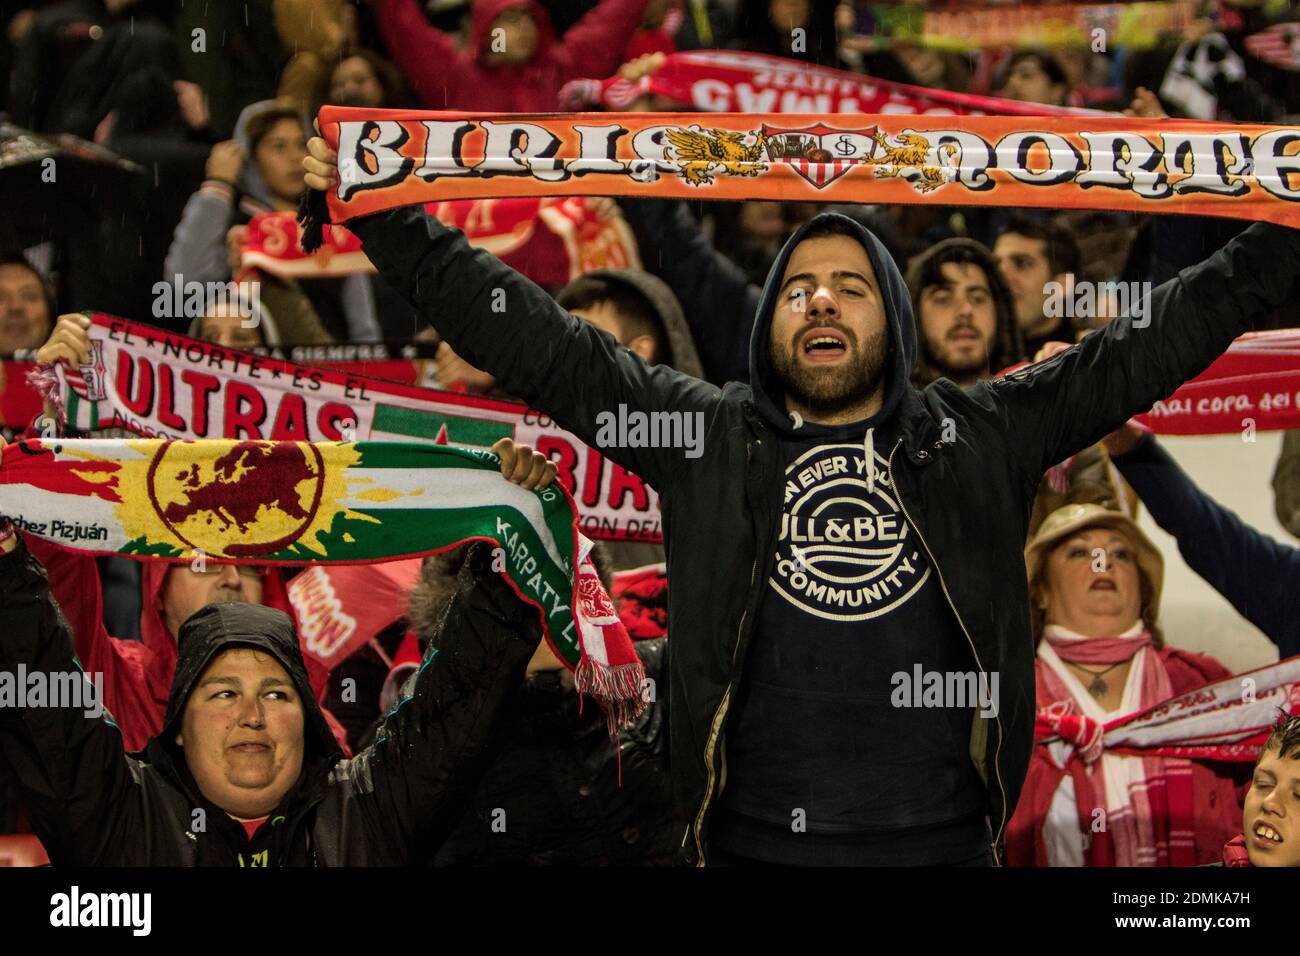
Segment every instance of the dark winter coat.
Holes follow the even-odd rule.
[[[0,758],[12,769],[35,830],[54,865],[277,866],[400,865],[429,858],[462,816],[485,768],[490,764],[514,694],[541,634],[538,618],[489,567],[490,551],[484,547],[462,570],[436,654],[426,656],[412,693],[391,711],[374,744],[351,760],[343,760],[311,691],[290,617],[257,605],[213,604],[195,613],[181,628],[177,664],[162,731],[141,754],[126,756],[118,727],[109,716],[87,717],[83,707],[0,708]],[[304,710],[305,755],[300,778],[250,840],[243,826],[205,798],[189,774],[183,750],[174,742],[184,706],[206,665],[223,649],[250,645],[273,655],[291,676]],[[22,545],[0,558],[0,671],[81,674],[70,634],[40,565]]]
[[[349,221],[372,262],[468,362],[493,374],[500,385],[595,446],[599,416],[618,410],[701,414],[705,430],[701,458],[687,459],[680,448],[609,447],[603,453],[649,482],[661,495],[668,563],[673,776],[678,800],[690,819],[681,840],[687,861],[704,862],[710,815],[726,779],[724,744],[729,713],[742,679],[751,632],[773,568],[785,482],[780,437],[792,433],[781,389],[768,359],[771,314],[790,251],[824,213],[794,235],[772,268],[751,343],[751,385],[718,387],[661,366],[651,367],[614,339],[560,309],[542,290],[415,207]],[[995,848],[1001,841],[1030,759],[1035,708],[1032,643],[1023,551],[1032,497],[1045,470],[1103,437],[1201,371],[1291,293],[1300,257],[1300,232],[1257,223],[1209,260],[1154,290],[1143,329],[1124,316],[1044,363],[963,390],[943,379],[919,391],[893,373],[889,386],[899,437],[887,454],[889,480],[936,573],[980,671],[1000,674],[1001,707],[997,718],[972,720],[971,756],[984,783]],[[916,336],[910,300],[898,268],[872,233],[845,218],[856,230],[878,277],[894,348],[908,364],[915,358]],[[509,312],[493,311],[494,290],[506,289]],[[944,421],[952,421],[951,442],[941,440]]]

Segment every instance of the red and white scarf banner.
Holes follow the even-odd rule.
[[[511,196],[598,196],[1042,207],[1211,215],[1300,226],[1300,128],[1189,123],[1104,116],[1045,117],[635,113],[494,115],[486,117],[450,112],[382,111],[326,106],[319,112],[322,135],[339,152],[339,183],[326,196],[331,222],[430,201]]]
[[[89,330],[92,362],[77,369],[55,365],[52,384],[64,405],[69,424],[83,431],[123,428],[146,437],[185,439],[218,438],[306,441],[420,441],[487,448],[504,436],[529,445],[557,462],[560,483],[573,495],[579,512],[579,529],[591,539],[661,541],[661,516],[657,493],[642,481],[556,425],[547,416],[520,404],[398,384],[231,350],[95,312]]]
[[[1241,434],[1244,430],[1267,431],[1300,428],[1300,328],[1244,334],[1233,342],[1227,351],[1198,376],[1183,384],[1172,396],[1155,404],[1150,411],[1134,417],[1133,422],[1141,428],[1162,435],[1202,435]],[[1000,375],[1028,367],[1027,361],[1001,370]]]
[[[922,87],[867,77],[860,73],[815,66],[798,61],[761,54],[710,50],[670,53],[661,67],[633,82],[620,76],[570,81],[560,91],[561,109],[578,110],[592,105],[623,111],[642,95],[658,95],[684,107],[710,112],[771,113],[846,113],[919,115],[1002,115],[1006,116],[1099,115],[1092,111],[1050,106]]]
[[[472,245],[487,250],[536,283],[546,287],[563,286],[587,270],[641,267],[632,231],[623,218],[589,197],[563,198],[492,198],[428,204],[429,212],[444,223],[461,229]],[[245,268],[259,268],[272,275],[302,280],[374,272],[374,266],[362,252],[360,240],[343,226],[330,226],[324,231],[322,247],[309,254],[300,245],[301,230],[292,211],[257,214],[248,224],[240,264]]]
[[[360,240],[343,226],[329,226],[324,230],[322,246],[311,254],[302,251],[300,244],[300,228],[293,212],[269,212],[256,215],[247,224],[240,260],[241,269],[258,268],[273,276],[297,279],[329,278],[376,271],[361,249]]]
[[[1291,71],[1300,71],[1300,22],[1287,22],[1273,25],[1266,29],[1245,38],[1244,43],[1247,50],[1256,57],[1280,69]]]
[[[360,565],[334,566],[319,564],[307,568],[293,578],[287,589],[304,651],[331,671],[406,614],[408,594],[420,578],[423,558]]]
[[[1248,333],[1235,341],[1206,371],[1134,421],[1142,427],[1161,435],[1240,434],[1245,427],[1266,431],[1300,428],[1300,329]],[[432,392],[447,401],[477,400],[434,391],[433,361],[424,354],[429,347],[423,343],[344,343],[335,345],[282,346],[273,351],[272,360],[291,359],[300,365],[332,369],[348,380],[378,379],[417,387],[420,394]],[[41,396],[25,382],[27,374],[36,367],[31,362],[3,361],[4,380],[0,385],[0,425],[22,431],[41,410]],[[563,473],[576,484],[570,489],[581,504],[591,463],[576,449],[573,455],[561,451],[559,460],[573,465]],[[599,499],[609,487],[603,464],[598,475],[591,471],[591,480],[600,482]],[[545,417],[526,412],[529,428]],[[584,527],[584,533],[601,538],[598,528]],[[1003,371],[1013,371],[1026,366],[1022,363]],[[557,436],[567,435],[550,426]]]
[[[1073,745],[1081,758],[1092,763],[1104,751],[1129,755],[1240,762],[1255,761],[1280,714],[1300,715],[1300,657],[1293,657],[1174,696],[1146,709],[1101,724],[1085,715],[1061,707],[1038,710],[1034,738],[1041,743],[1057,738]]]

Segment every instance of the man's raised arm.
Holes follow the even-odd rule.
[[[1026,482],[1035,484],[1046,469],[1101,439],[1136,414],[1142,413],[1203,371],[1240,335],[1256,326],[1290,297],[1300,270],[1300,231],[1258,222],[1205,261],[1157,287],[1148,298],[1078,344],[1032,366],[982,384],[1005,423],[1006,431],[1020,437]]]
[[[551,416],[557,423],[657,487],[682,458],[681,449],[605,447],[597,441],[598,415],[640,412],[710,413],[721,396],[719,388],[661,365],[652,367],[609,335],[561,309],[546,292],[489,253],[471,246],[461,231],[444,225],[416,206],[349,220],[346,225],[361,239],[364,252],[393,287],[444,337],[459,356],[495,377],[500,388]],[[323,139],[312,138],[304,165],[308,188],[331,188],[337,183],[336,156]]]

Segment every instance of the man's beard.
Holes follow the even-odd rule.
[[[770,358],[776,375],[786,394],[807,410],[821,416],[832,416],[867,398],[879,384],[889,350],[888,331],[883,327],[869,335],[863,346],[859,348],[856,335],[849,329],[838,325],[827,324],[845,337],[848,349],[847,360],[835,366],[824,368],[810,368],[797,362],[798,350],[802,350],[806,330],[802,330],[789,344],[770,343]]]
[[[989,342],[985,341],[982,352],[971,353],[947,347],[946,342],[942,339],[936,343],[927,336],[925,340],[925,355],[932,366],[944,377],[953,378],[988,372],[991,358]]]

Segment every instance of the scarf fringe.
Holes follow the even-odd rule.
[[[615,738],[619,730],[626,729],[646,709],[646,702],[642,695],[642,688],[645,681],[645,670],[640,660],[615,666],[603,665],[585,654],[574,673],[575,686],[580,693],[589,694],[594,697],[604,713],[611,738]]]
[[[301,228],[301,249],[307,253],[314,253],[322,247],[324,240],[323,233],[324,225],[330,223],[330,219],[325,192],[307,188],[301,196],[297,215],[297,221]]]
[[[26,380],[40,395],[43,401],[53,406],[57,414],[57,422],[61,433],[67,422],[66,407],[62,396],[57,374],[53,363],[40,363],[27,373]]]

